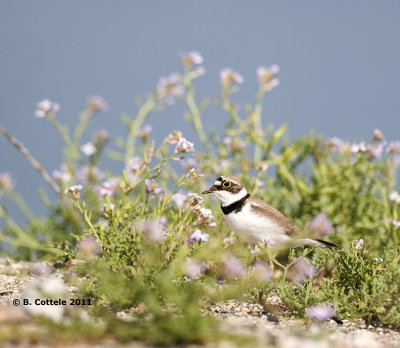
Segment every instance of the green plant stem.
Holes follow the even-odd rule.
[[[135,142],[137,133],[147,117],[156,104],[156,102],[153,96],[150,96],[146,101],[139,110],[136,118],[130,122],[126,145],[125,160],[125,164],[127,164],[129,160],[135,153]]]
[[[192,80],[186,72],[184,79],[184,84],[186,91],[186,102],[189,107],[190,111],[192,115],[193,125],[198,135],[201,142],[205,148],[206,152],[210,153],[211,149],[210,147],[210,143],[206,134],[202,123],[200,114],[200,110],[196,103],[194,96],[194,92],[192,82]]]
[[[261,117],[263,104],[264,90],[262,87],[260,87],[257,94],[257,98],[255,108],[252,116],[253,122],[254,132],[258,131],[262,131],[262,126]],[[262,146],[257,142],[256,141],[254,152],[254,163],[256,167],[259,163],[260,163],[262,155]],[[256,134],[254,136],[258,137]]]

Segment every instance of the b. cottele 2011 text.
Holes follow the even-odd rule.
[[[84,305],[82,306],[88,305],[92,305],[92,303],[91,299],[75,299],[73,298],[68,300],[62,299],[35,299],[34,302],[35,305],[44,305],[57,306],[62,305],[60,306],[73,305]],[[23,299],[23,305],[32,305],[32,302],[29,301],[29,299]]]

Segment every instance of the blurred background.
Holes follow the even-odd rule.
[[[84,140],[90,140],[95,129],[106,128],[113,138],[126,133],[120,118],[122,112],[134,117],[137,110],[133,97],[153,91],[160,76],[182,70],[178,52],[196,50],[202,53],[207,74],[195,80],[197,98],[213,96],[220,91],[219,72],[223,67],[231,67],[242,74],[245,80],[234,98],[241,102],[254,102],[257,87],[256,70],[258,66],[276,64],[280,65],[280,86],[266,96],[263,125],[288,123],[288,131],[292,138],[314,131],[328,137],[336,136],[348,140],[370,139],[374,128],[379,128],[388,140],[400,139],[400,71],[399,67],[400,41],[399,1],[305,1],[297,2],[204,0],[200,2],[179,0],[173,1],[105,1],[101,0],[67,1],[42,0],[34,2],[24,1],[0,1],[0,123],[22,141],[49,172],[59,167],[62,161],[62,141],[46,120],[33,117],[37,102],[47,98],[60,104],[58,121],[75,126],[89,95],[101,95],[109,105],[109,111],[96,115],[93,126],[86,134]],[[46,210],[38,194],[38,189],[47,185],[24,158],[0,136],[0,172],[12,172],[18,190],[37,214],[44,214]],[[183,131],[185,137],[200,146],[194,132],[183,117],[184,108],[179,103],[149,117],[155,139],[160,142],[173,129]],[[205,128],[221,129],[229,117],[211,104],[202,115]],[[118,170],[123,166],[106,161],[101,169]],[[112,139],[109,147],[115,147]]]

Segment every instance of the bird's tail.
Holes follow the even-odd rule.
[[[313,244],[323,248],[334,249],[339,249],[339,246],[333,243],[329,242],[319,239],[313,238],[309,238],[312,240],[317,243]]]

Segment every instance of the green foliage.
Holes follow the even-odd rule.
[[[221,136],[204,129],[204,108],[209,108],[207,100],[198,104],[194,95],[193,79],[197,77],[193,65],[184,60],[184,74],[171,79],[167,88],[160,87],[139,105],[136,117],[122,116],[128,135],[115,141],[119,151],[106,151],[108,136],[98,131],[93,139],[95,154],[84,156],[79,152],[82,135],[99,109],[89,103],[76,129],[70,135],[68,127],[59,125],[53,113],[47,117],[65,141],[63,174],[57,177],[62,193],[67,189],[73,208],[61,201],[54,205],[48,202],[50,214],[46,219],[34,218],[16,192],[4,186],[2,191],[17,203],[30,221],[27,227],[19,227],[2,207],[1,215],[7,226],[2,231],[1,240],[14,246],[13,253],[24,259],[41,258],[56,259],[61,257],[85,259],[85,263],[77,267],[79,276],[85,279],[80,286],[81,295],[95,299],[91,314],[102,319],[106,331],[123,340],[141,339],[157,344],[173,344],[193,342],[206,342],[219,335],[216,320],[204,314],[211,305],[221,300],[242,298],[263,303],[271,291],[276,292],[294,316],[303,318],[309,306],[327,303],[333,305],[339,318],[358,318],[385,323],[400,321],[398,228],[399,204],[391,195],[395,185],[397,151],[375,136],[369,144],[349,144],[311,134],[289,142],[285,125],[275,129],[271,126],[264,128],[261,121],[264,94],[271,89],[272,74],[261,82],[255,106],[246,106],[246,117],[239,115],[238,106],[231,98],[238,88],[233,79],[225,81],[216,105],[229,114],[229,120]],[[211,201],[203,202],[198,194],[221,174],[237,175],[251,193],[265,200],[283,212],[301,228],[318,238],[323,238],[340,245],[341,251],[306,249],[292,250],[284,263],[267,244],[256,246],[251,250],[239,240],[226,240],[233,235],[224,222],[219,206]],[[201,143],[192,154],[192,145],[177,131],[172,132],[157,146],[143,126],[150,113],[164,109],[169,99],[178,98],[188,107],[184,117],[194,126]],[[124,170],[117,174],[101,172],[98,167],[104,151],[109,158],[124,162]],[[328,232],[315,228],[315,217],[323,213]],[[314,271],[295,281],[295,276],[302,262],[306,272]],[[130,321],[121,320],[116,314],[124,310],[130,311]],[[176,91],[183,87],[186,92],[178,95]],[[365,246],[355,242],[365,238]],[[73,184],[83,184],[82,193],[78,187]]]

